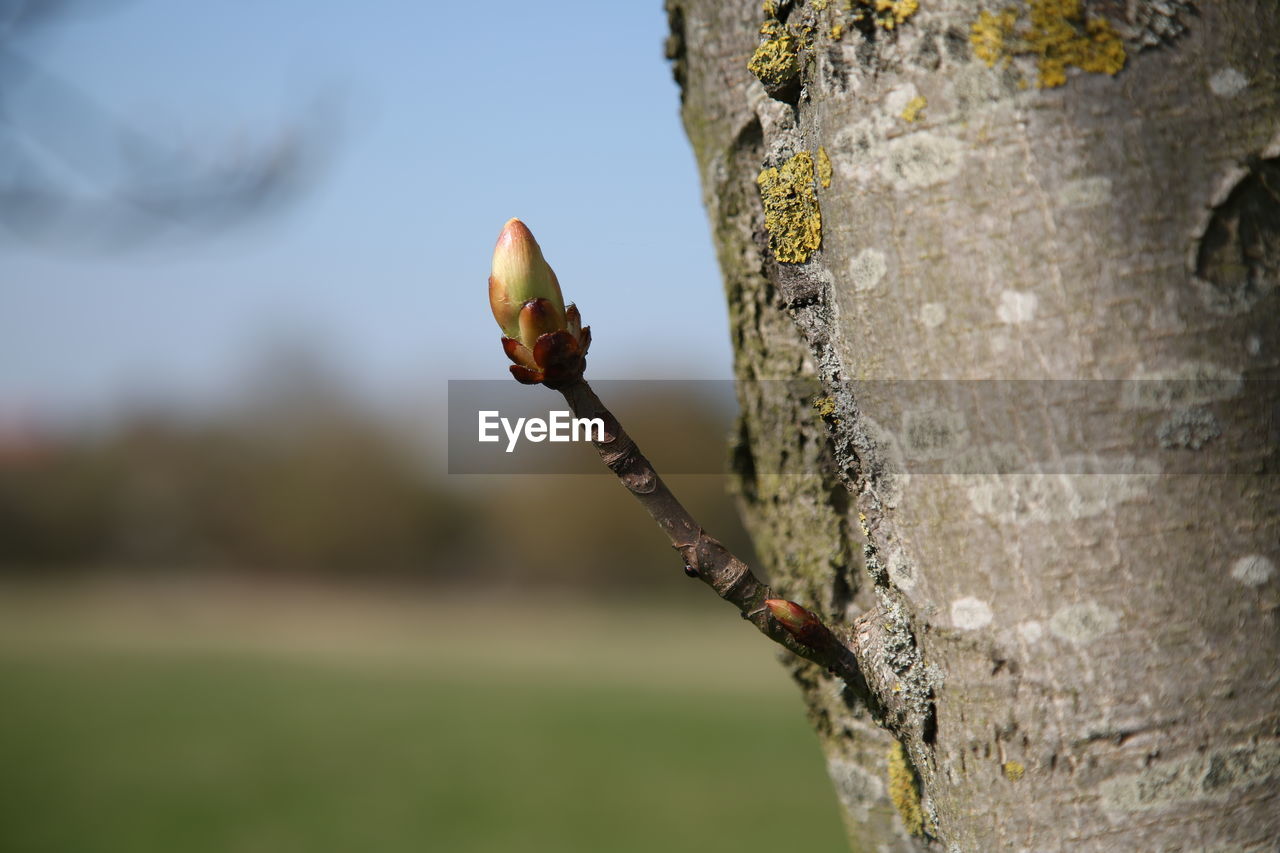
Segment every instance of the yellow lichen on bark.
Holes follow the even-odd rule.
[[[911,835],[919,836],[924,834],[924,818],[918,779],[907,759],[906,751],[901,742],[895,740],[889,749],[887,757],[889,787],[889,794],[906,828]]]
[[[918,11],[918,0],[875,0],[876,22],[879,26],[889,30],[893,29]]]
[[[1038,0],[1031,5],[1031,26],[1028,37],[1039,57],[1039,87],[1060,86],[1066,82],[1066,68],[1071,65],[1088,72],[1114,74],[1124,67],[1126,56],[1122,41],[1109,22],[1101,17],[1085,18],[1079,0]]]
[[[901,118],[908,123],[913,123],[919,119],[922,112],[927,105],[927,101],[924,96],[918,95],[909,100],[901,114]]]
[[[748,64],[748,69],[768,88],[785,86],[799,74],[797,39],[779,22],[770,18],[761,28],[760,32],[765,38],[757,47]]]
[[[830,186],[833,174],[833,169],[831,161],[824,147],[820,146],[817,153],[817,173],[822,188],[829,188]]]
[[[1003,772],[1007,779],[1015,782],[1021,780],[1025,773],[1025,767],[1022,763],[1015,761],[1007,761],[1002,766]]]
[[[1017,21],[1017,11],[1005,10],[997,15],[983,10],[971,28],[970,39],[975,55],[990,67],[994,67],[998,62],[1007,65],[1011,62],[1013,54],[1005,48],[1012,35]]]
[[[998,14],[983,11],[971,26],[970,39],[975,55],[990,67],[1009,64],[1016,56],[1036,57],[1038,88],[1051,88],[1066,83],[1068,67],[1075,67],[1087,72],[1115,75],[1125,66],[1126,56],[1123,41],[1106,18],[1086,16],[1080,0],[1030,0],[1024,26],[1018,27],[1023,20],[1020,11],[1008,9]]]
[[[869,20],[877,26],[887,30],[893,30],[917,12],[919,8],[918,0],[844,0],[842,7],[843,11],[852,16],[852,22],[857,23]]]
[[[757,180],[764,211],[770,246],[776,259],[785,263],[804,263],[821,244],[821,215],[814,183],[814,158],[806,151],[801,151],[780,166],[765,168],[759,174]]]

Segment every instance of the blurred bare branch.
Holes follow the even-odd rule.
[[[92,2],[88,0],[0,0],[0,42],[38,27],[48,21],[64,15],[72,9],[85,12],[103,10],[117,4],[103,0]]]
[[[70,0],[0,0],[0,239],[117,250],[171,238],[203,234],[276,211],[313,182],[334,137],[332,117],[317,106],[272,134],[228,135],[220,142],[183,143],[178,132],[163,140],[116,117],[81,90],[29,57],[20,45],[34,29],[52,26],[69,14],[101,10],[105,4]]]

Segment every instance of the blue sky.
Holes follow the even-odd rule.
[[[660,1],[532,3],[304,2],[300,0],[125,0],[68,20],[20,46],[25,54],[78,88],[104,110],[156,137],[224,150],[239,137],[262,139],[303,119],[314,102],[336,103],[328,156],[314,186],[283,212],[257,225],[175,243],[108,252],[0,240],[0,415],[95,418],[141,399],[200,405],[232,396],[276,341],[306,340],[362,393],[380,401],[438,393],[446,379],[501,377],[506,366],[487,304],[485,283],[493,242],[507,217],[524,218],[594,333],[590,375],[603,378],[723,378],[731,375],[726,313],[691,151],[679,123],[677,90],[661,51],[667,25]]]

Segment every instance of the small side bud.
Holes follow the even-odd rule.
[[[522,307],[518,315],[519,341],[531,351],[535,348],[537,341],[543,334],[551,334],[566,327],[550,301],[544,298],[529,299]]]
[[[764,603],[774,619],[798,641],[812,648],[817,648],[828,635],[828,631],[816,615],[794,602],[783,599],[767,599]]]

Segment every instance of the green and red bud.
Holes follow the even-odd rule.
[[[520,337],[519,316],[522,306],[531,299],[546,299],[557,316],[563,320],[565,308],[557,277],[543,256],[540,246],[526,225],[518,219],[512,218],[505,224],[494,249],[489,287],[490,303],[496,320],[508,337]]]
[[[517,380],[526,384],[545,383],[556,387],[581,376],[590,339],[589,329],[582,327],[579,313],[573,305],[565,306],[558,281],[531,232],[520,220],[513,218],[505,224],[494,251],[489,286],[490,308],[504,335],[502,347],[513,363],[510,369]]]
[[[791,601],[783,599],[767,599],[764,603],[774,619],[798,641],[812,648],[819,648],[830,633],[817,616],[803,607]]]

